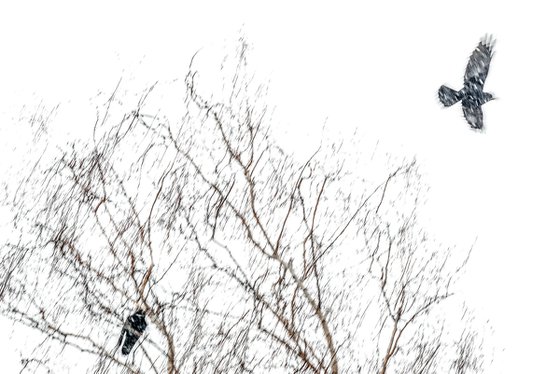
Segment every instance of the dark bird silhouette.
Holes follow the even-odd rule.
[[[118,342],[118,346],[120,347],[122,342],[124,341],[121,351],[123,355],[128,355],[137,341],[143,333],[147,327],[147,324],[144,311],[140,309],[133,314],[128,317],[122,329]]]
[[[483,91],[484,84],[489,70],[489,66],[492,58],[495,41],[491,36],[485,36],[480,42],[471,55],[465,71],[464,82],[464,86],[460,91],[456,91],[444,85],[439,88],[438,95],[441,102],[445,107],[450,106],[461,100],[464,116],[467,121],[473,129],[483,129],[483,114],[481,106],[485,103],[494,99],[493,95]]]

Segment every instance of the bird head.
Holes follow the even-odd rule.
[[[486,93],[485,91],[484,96],[484,102],[488,102],[496,99],[492,93]]]

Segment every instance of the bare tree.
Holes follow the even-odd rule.
[[[193,63],[185,79],[182,116],[165,116],[149,104],[156,86],[146,91],[133,108],[120,108],[118,87],[98,115],[90,142],[72,142],[27,175],[12,197],[13,223],[22,236],[18,243],[8,242],[2,250],[1,314],[36,331],[44,338],[23,363],[23,369],[61,372],[73,354],[90,372],[179,373],[233,372],[394,373],[478,372],[482,366],[472,363],[474,348],[467,333],[454,338],[437,309],[452,293],[453,282],[465,265],[469,252],[442,247],[422,230],[416,219],[423,189],[415,160],[404,161],[393,167],[375,184],[345,166],[336,147],[324,146],[309,151],[309,159],[300,165],[270,137],[265,87],[254,84],[247,66],[247,44],[241,41],[234,64],[228,59],[224,69],[232,68],[232,79],[219,94],[205,94]],[[149,327],[136,344],[130,356],[123,356],[115,346],[126,317],[138,308],[146,312]]]

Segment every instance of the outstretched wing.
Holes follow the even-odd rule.
[[[463,106],[463,110],[464,116],[467,121],[473,129],[482,129],[483,127],[483,114],[482,109],[480,106],[472,107]]]
[[[471,55],[467,65],[464,78],[465,84],[471,83],[477,85],[481,90],[483,87],[489,70],[489,66],[492,58],[495,41],[491,36],[485,36],[478,45]]]

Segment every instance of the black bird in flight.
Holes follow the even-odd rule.
[[[480,42],[471,55],[465,71],[464,82],[464,86],[460,91],[456,91],[444,85],[439,88],[438,95],[441,102],[445,107],[450,106],[461,100],[464,115],[471,128],[479,130],[483,128],[483,114],[481,106],[485,103],[494,99],[493,95],[483,91],[484,84],[489,70],[489,66],[492,58],[495,41],[491,36],[485,36]]]
[[[137,341],[143,333],[147,327],[147,323],[145,317],[145,312],[140,309],[133,314],[128,317],[122,329],[118,342],[118,346],[120,347],[124,337],[124,341],[121,351],[123,355],[128,355]]]

